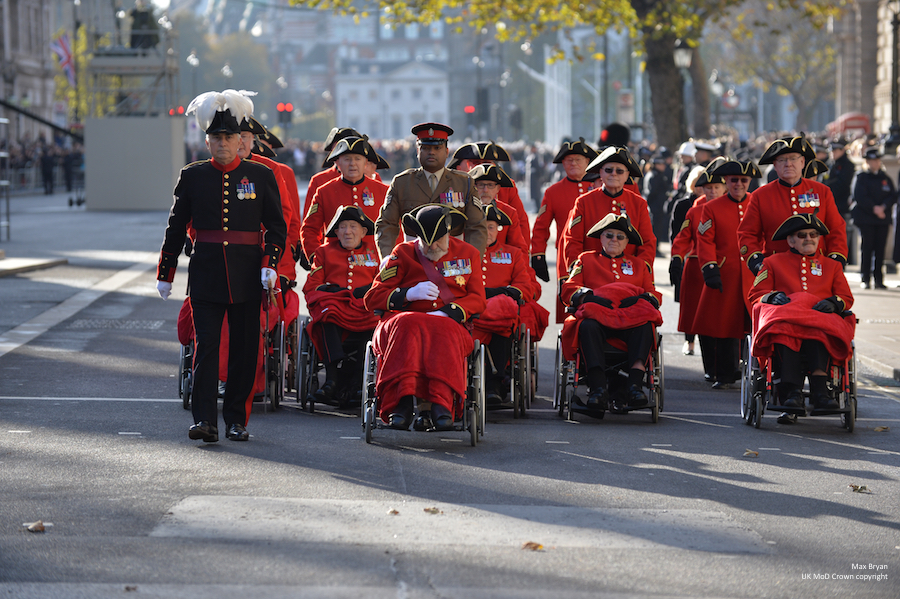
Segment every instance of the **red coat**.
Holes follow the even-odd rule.
[[[656,255],[656,238],[653,232],[647,202],[640,196],[625,189],[618,195],[614,197],[610,195],[603,189],[595,189],[577,198],[563,235],[563,253],[567,272],[582,252],[602,250],[601,240],[587,237],[588,231],[609,213],[626,214],[629,218],[633,227],[638,231],[643,241],[641,246],[629,244],[626,249],[626,254],[635,256],[647,265],[651,273]]]
[[[745,216],[738,229],[738,241],[741,255],[747,258],[761,251],[766,257],[776,252],[788,251],[789,247],[786,240],[772,241],[775,232],[786,219],[795,214],[813,213],[818,208],[818,216],[831,232],[820,241],[820,250],[826,255],[837,254],[846,261],[848,254],[845,222],[837,208],[830,188],[819,182],[809,179],[801,179],[797,185],[789,187],[778,179],[754,191],[747,207]]]
[[[350,184],[340,176],[322,185],[307,203],[308,207],[300,233],[301,243],[306,256],[311,258],[323,241],[325,230],[341,206],[354,205],[360,207],[363,211],[374,223],[384,202],[388,187],[380,182],[365,177],[358,185]]]
[[[750,197],[746,196],[742,202],[735,202],[727,194],[707,202],[702,206],[698,234],[698,244],[699,263],[701,270],[710,263],[718,265],[723,287],[721,292],[703,284],[693,327],[696,333],[714,338],[741,338],[750,331],[749,314],[745,306],[746,294],[752,284],[752,276],[749,269],[744,267],[737,243],[735,232],[743,216]]]
[[[610,257],[601,251],[589,251],[581,254],[573,266],[571,274],[563,284],[560,295],[565,304],[570,305],[572,295],[580,288],[585,287],[592,289],[598,289],[608,284],[622,282],[629,283],[651,293],[661,302],[663,296],[655,290],[652,275],[644,264],[633,256],[625,255],[614,258]]]
[[[341,176],[341,174],[336,165],[335,165],[325,170],[318,172],[311,177],[307,188],[305,208],[302,214],[305,214],[313,197],[319,188],[326,183]]]
[[[482,278],[485,288],[508,287],[514,287],[520,291],[523,299],[528,300],[534,296],[533,285],[525,255],[518,248],[508,244],[500,243],[499,238],[494,244],[487,247],[482,262]]]
[[[372,236],[365,236],[360,247],[352,250],[346,250],[336,238],[327,238],[327,242],[320,247],[313,260],[310,272],[303,287],[303,293],[308,294],[323,284],[330,283],[349,290],[368,285],[372,283],[379,270],[379,260]]]
[[[521,248],[527,255],[530,248],[531,236],[528,213],[525,209],[516,187],[505,188],[501,187],[498,200],[510,206],[516,213],[518,217],[518,225],[522,235],[522,238],[525,242],[525,246]]]
[[[299,238],[299,232],[301,220],[299,212],[300,208],[295,176],[292,169],[269,158],[256,154],[250,154],[249,159],[268,167],[275,174],[281,200],[283,216],[287,227],[286,247],[276,269],[280,276],[284,276],[291,280],[296,280],[296,263],[293,258],[293,250]]]
[[[686,214],[680,229],[672,243],[672,257],[678,256],[682,258],[684,266],[680,288],[679,306],[679,319],[677,330],[689,334],[696,334],[694,322],[701,293],[704,285],[697,255],[698,226],[702,215],[702,207],[707,202],[706,195],[697,198]]]
[[[806,292],[822,299],[837,295],[844,303],[844,310],[849,310],[853,303],[853,297],[839,262],[821,255],[805,256],[793,250],[775,254],[764,259],[762,266],[755,280],[749,295],[750,302],[755,304],[766,294],[775,291],[780,291],[790,295],[796,292]]]

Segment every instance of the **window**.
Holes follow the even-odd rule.
[[[405,25],[405,31],[404,31],[406,39],[417,39],[419,36],[419,25],[414,23]]]
[[[420,100],[422,97],[422,89],[420,88],[413,88],[411,91],[412,98],[415,100]]]

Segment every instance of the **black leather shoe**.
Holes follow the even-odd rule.
[[[791,413],[796,413],[800,412],[805,413],[805,406],[803,397],[801,391],[796,391],[789,394],[788,396],[782,404],[782,407],[787,411]]]
[[[704,374],[704,378],[705,382],[715,382],[715,380],[712,376],[708,374]]]
[[[888,288],[887,287],[884,283],[880,282],[875,282],[874,285],[874,289],[879,289],[883,290]]]
[[[432,419],[432,413],[428,410],[423,410],[416,419],[413,424],[413,430],[421,432],[431,430],[434,426]]]
[[[792,425],[796,423],[797,419],[797,415],[785,412],[780,414],[776,421],[777,423],[782,424]]]
[[[335,392],[336,384],[332,381],[328,380],[313,394],[313,398],[316,403],[331,404],[336,404]]]
[[[869,289],[869,285],[870,286],[868,281],[862,281],[860,285],[860,288],[863,289]]]
[[[729,383],[720,381],[718,381],[712,384],[712,389],[722,390],[731,389],[733,388],[733,383]]]
[[[609,397],[607,389],[603,388],[599,388],[592,391],[591,392],[587,400],[586,407],[591,410],[604,411],[608,409],[608,405]]]
[[[403,396],[399,401],[395,411],[389,415],[388,422],[390,428],[398,430],[408,430],[412,419],[414,400],[414,396]]]
[[[239,424],[230,424],[226,431],[226,438],[232,441],[249,441],[249,434],[244,426]]]
[[[432,406],[431,414],[433,423],[433,430],[438,431],[446,431],[453,430],[453,418],[449,411],[441,405],[435,403]]]
[[[832,411],[839,410],[840,406],[839,402],[828,394],[821,394],[814,397],[812,402],[814,411]]]
[[[649,401],[646,395],[640,386],[635,383],[628,388],[627,395],[627,404],[628,408],[641,408],[649,405]]]
[[[213,443],[218,441],[218,433],[217,428],[207,421],[201,421],[189,427],[189,438],[193,440],[201,440],[208,443]]]

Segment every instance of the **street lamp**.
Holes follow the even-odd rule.
[[[233,71],[230,66],[230,64],[226,62],[221,70],[222,75],[226,78],[227,84],[230,85],[230,81],[233,76]]]
[[[192,49],[189,55],[186,59],[186,62],[191,66],[192,78],[192,98],[197,96],[196,88],[197,90],[197,84],[196,80],[197,72],[197,68],[200,64],[200,62],[195,49]]]
[[[687,44],[680,39],[676,39],[673,54],[676,67],[680,69],[689,69],[692,63],[693,49]]]
[[[720,122],[720,108],[722,99],[725,89],[723,84],[719,79],[719,74],[717,70],[713,68],[709,80],[709,88],[715,100],[715,123],[717,126]]]

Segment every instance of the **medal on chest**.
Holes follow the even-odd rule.
[[[448,191],[444,192],[439,195],[439,203],[456,208],[461,208],[464,204],[463,194],[459,192],[455,192],[451,187]]]
[[[810,273],[815,276],[823,276],[823,267],[822,263],[816,260],[810,262]]]
[[[237,188],[237,196],[239,200],[251,199],[256,199],[255,188],[255,184],[249,181],[247,177],[243,177]]]
[[[497,251],[499,252],[492,252],[490,256],[491,262],[497,264],[511,264],[512,262],[511,253]]]
[[[820,199],[818,194],[812,192],[811,190],[804,194],[800,194],[798,197],[798,203],[801,208],[814,208],[820,206]]]
[[[353,253],[348,256],[348,263],[354,266],[375,267],[379,264],[375,255],[372,252],[368,251],[364,253]]]
[[[374,206],[375,202],[375,198],[367,186],[363,191],[362,198],[363,196],[363,206]]]
[[[460,277],[461,275],[472,274],[472,269],[471,260],[467,259],[460,259],[456,260],[442,261],[441,274],[444,277]]]
[[[633,263],[629,260],[623,260],[621,264],[621,271],[623,275],[633,275],[634,273]]]

